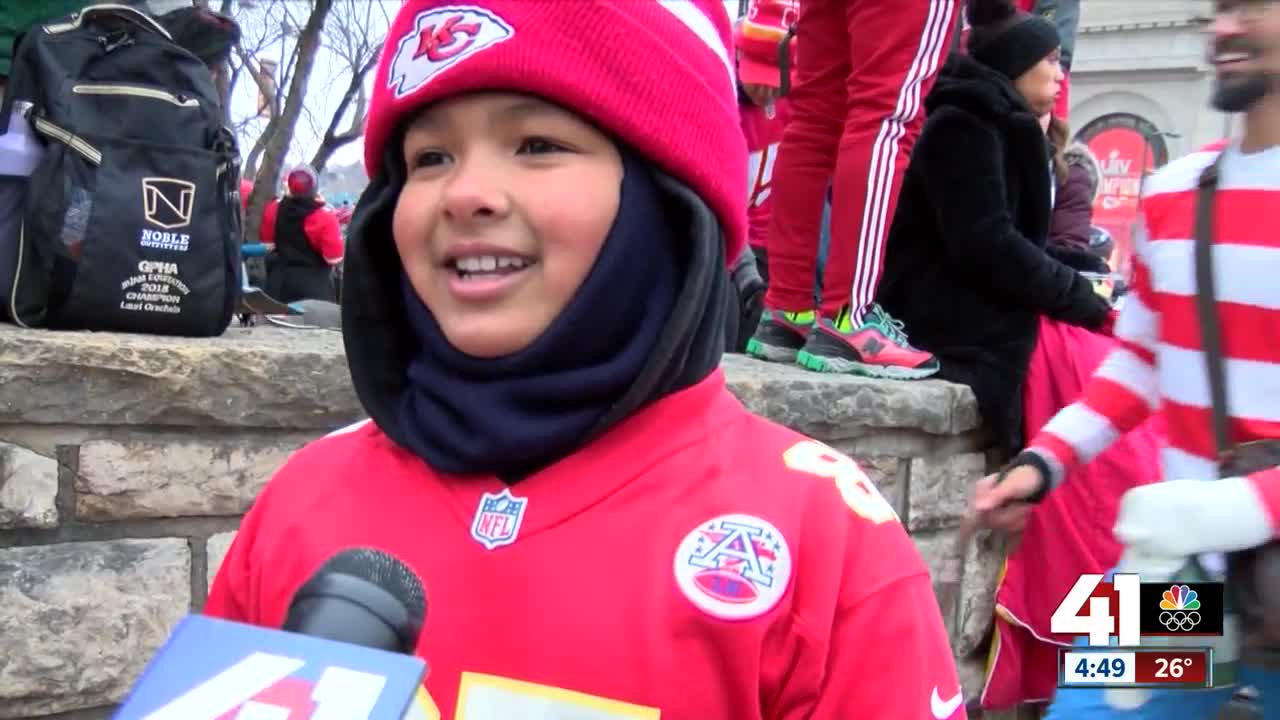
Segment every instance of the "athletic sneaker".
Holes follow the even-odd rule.
[[[891,379],[921,379],[934,375],[940,368],[939,362],[932,354],[915,348],[909,344],[902,322],[892,318],[877,304],[870,307],[860,327],[852,330],[847,311],[842,311],[840,317],[835,320],[824,318],[819,321],[796,356],[797,363],[811,370],[832,373],[850,373],[872,377]]]
[[[798,351],[803,347],[816,319],[816,313],[812,311],[800,312],[784,312],[765,308],[755,332],[748,342],[746,350],[748,355],[760,359],[773,362],[791,363],[796,361]]]

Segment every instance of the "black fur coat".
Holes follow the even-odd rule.
[[[1052,178],[1048,143],[1034,115],[1008,80],[967,56],[952,55],[925,103],[927,119],[912,154],[888,239],[879,301],[890,314],[904,322],[912,343],[937,355],[941,363],[940,377],[973,387],[984,419],[1001,445],[1012,451],[1022,446],[1022,389],[1041,314],[1095,330],[1103,325],[1109,308],[1086,279],[1045,252],[1050,223]]]

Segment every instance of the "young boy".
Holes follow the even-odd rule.
[[[403,559],[424,581],[429,605],[418,651],[431,667],[425,686],[445,718],[696,718],[706,720],[964,717],[956,673],[927,570],[892,510],[853,462],[829,448],[752,415],[726,390],[720,363],[727,262],[746,246],[746,152],[736,113],[729,20],[720,0],[567,3],[562,0],[491,0],[470,4],[410,0],[393,21],[375,80],[364,145],[371,183],[359,201],[347,248],[342,328],[353,382],[371,420],[314,443],[293,456],[257,499],[219,573],[205,611],[231,620],[279,627],[294,592],[329,556],[354,545],[378,547]]]

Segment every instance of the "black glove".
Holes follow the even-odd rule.
[[[1095,331],[1100,330],[1105,324],[1112,309],[1110,303],[1096,292],[1091,281],[1076,273],[1071,290],[1071,302],[1067,308],[1054,314],[1055,319]]]
[[[759,294],[765,287],[765,283],[759,272],[753,250],[748,245],[731,267],[731,278],[741,297],[745,300]]]
[[[731,268],[731,307],[728,312],[735,317],[726,321],[726,351],[732,353],[743,353],[750,338],[754,333],[763,312],[763,303],[766,286],[759,273],[754,254],[748,246]]]
[[[1025,498],[1025,502],[1035,504],[1041,502],[1045,497],[1050,489],[1049,479],[1051,474],[1051,470],[1043,458],[1036,453],[1028,451],[1022,451],[1005,465],[996,481],[997,485],[1008,472],[1016,468],[1026,466],[1032,467],[1038,471],[1041,483],[1037,491],[1030,496]]]
[[[1085,247],[1050,242],[1045,249],[1047,254],[1062,263],[1080,272],[1089,272],[1101,274],[1109,273],[1110,269],[1105,260]]]

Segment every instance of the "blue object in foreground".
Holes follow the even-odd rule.
[[[421,685],[427,666],[421,658],[382,651],[279,630],[256,627],[193,614],[183,619],[150,664],[113,720],[215,720],[241,710],[247,704],[255,705],[260,717],[274,708],[277,712],[270,717],[311,717],[314,711],[326,717],[348,717],[372,720],[397,720],[417,716],[425,695]]]
[[[268,251],[268,249],[266,245],[262,243],[250,243],[246,244],[243,244],[241,250],[242,257],[262,257],[266,255]]]

